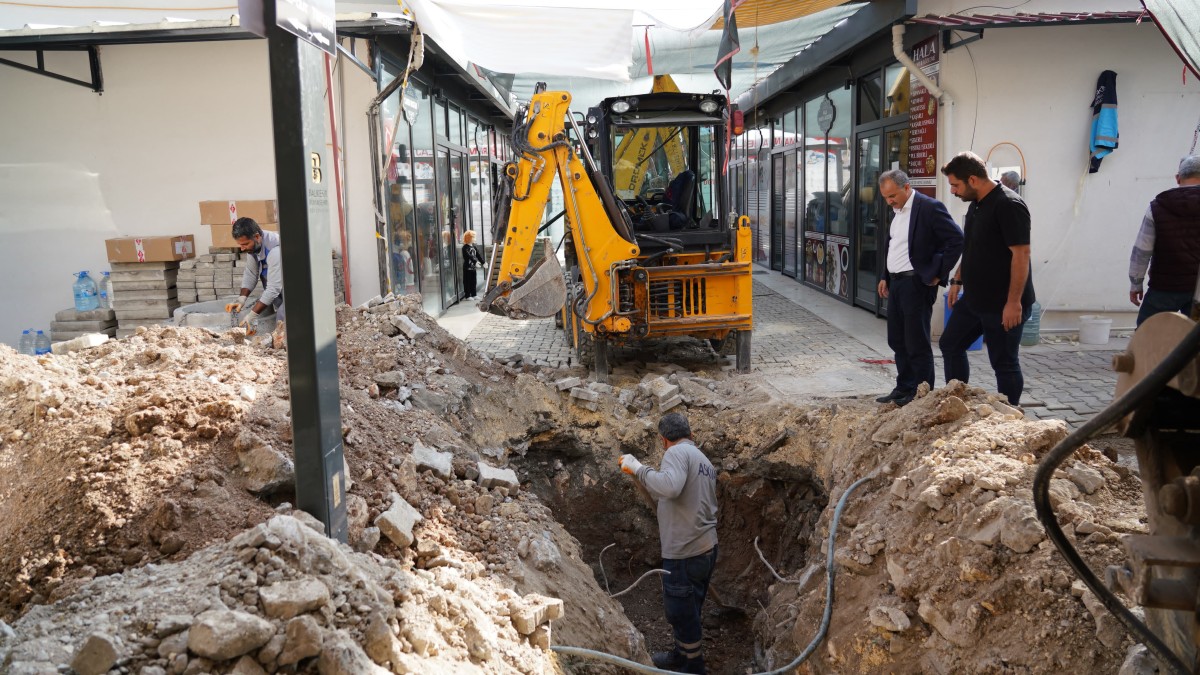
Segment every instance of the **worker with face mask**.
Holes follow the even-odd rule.
[[[226,311],[238,313],[245,304],[251,291],[261,282],[263,289],[262,293],[249,312],[240,321],[241,326],[249,329],[255,320],[269,308],[274,308],[279,321],[283,321],[284,317],[280,237],[278,233],[264,230],[251,218],[241,217],[232,225],[232,235],[243,254],[245,268],[238,301],[226,305]]]
[[[673,630],[675,644],[672,650],[651,654],[655,667],[687,673],[705,673],[701,612],[717,557],[717,518],[716,473],[710,461],[694,443],[688,421],[681,413],[669,413],[660,420],[658,429],[665,452],[659,470],[644,466],[630,454],[620,456],[620,469],[633,477],[639,487],[656,505],[664,569],[668,572],[662,578],[665,615]]]

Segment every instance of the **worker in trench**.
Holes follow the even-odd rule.
[[[694,442],[688,420],[680,413],[669,413],[659,421],[658,430],[665,451],[659,471],[645,466],[629,453],[620,457],[620,470],[633,477],[636,487],[656,506],[664,569],[668,572],[662,579],[665,616],[673,630],[675,644],[673,650],[651,654],[655,667],[686,673],[705,673],[701,612],[718,555],[717,524],[716,473],[712,464]]]
[[[245,305],[252,290],[261,282],[264,290],[251,309],[238,324],[250,331],[255,324],[255,320],[269,308],[274,310],[280,323],[284,321],[284,315],[280,237],[278,233],[264,230],[252,218],[241,217],[232,224],[232,235],[243,254],[245,265],[239,299],[226,305],[226,312],[239,313]]]

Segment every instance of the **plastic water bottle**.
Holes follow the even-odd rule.
[[[99,294],[99,308],[104,309],[112,309],[111,277],[109,271],[104,271],[98,288]]]
[[[1041,304],[1035,301],[1032,305],[1030,318],[1025,323],[1023,327],[1020,342],[1020,346],[1034,346],[1038,344],[1040,340],[1040,330]]]
[[[87,270],[77,273],[77,279],[73,286],[74,303],[76,311],[83,312],[97,309],[99,305],[97,286],[95,282],[89,275]]]
[[[37,330],[34,342],[34,354],[37,355],[47,354],[51,353],[51,343],[49,337],[44,334],[42,330]]]
[[[20,354],[29,355],[35,355],[34,337],[30,330],[27,329],[22,331],[19,342],[18,351]]]

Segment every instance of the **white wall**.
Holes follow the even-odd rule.
[[[100,50],[106,90],[101,97],[84,88],[0,66],[0,206],[0,267],[7,272],[7,283],[0,284],[0,341],[14,346],[23,327],[47,329],[55,311],[72,306],[71,272],[89,268],[95,275],[108,268],[103,240],[117,235],[193,233],[201,253],[212,243],[208,228],[199,225],[198,201],[209,199],[262,199],[276,196],[266,41],[245,41],[104,47]],[[346,96],[340,142],[344,147],[350,198],[346,206],[349,223],[352,298],[361,302],[379,291],[364,110],[375,90],[366,74],[347,64],[342,77]],[[331,247],[340,249],[335,202],[331,202]],[[73,67],[87,66],[82,58]]]
[[[954,100],[953,138],[947,140],[942,123],[941,162],[968,148],[983,156],[999,141],[1016,143],[1026,156],[1028,181],[1023,193],[1032,214],[1033,273],[1038,299],[1048,312],[1042,326],[1075,327],[1078,313],[1103,313],[1114,318],[1114,328],[1133,325],[1134,306],[1129,303],[1127,273],[1130,250],[1147,204],[1158,192],[1173,187],[1178,160],[1188,152],[1200,104],[1200,85],[1191,77],[1186,85],[1180,81],[1181,62],[1152,23],[991,29],[982,40],[942,55],[942,83]],[[1107,68],[1117,72],[1121,147],[1103,161],[1098,174],[1087,174],[1091,103],[1098,75]],[[1018,165],[1018,154],[1006,145],[994,150],[991,165]],[[942,197],[960,223],[967,206],[946,193]],[[1020,11],[1048,11],[1041,5]],[[1101,9],[1124,9],[1122,2]],[[921,13],[936,11],[921,3]]]

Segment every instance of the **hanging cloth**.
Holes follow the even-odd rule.
[[[1090,138],[1090,164],[1089,173],[1096,173],[1099,169],[1102,159],[1113,152],[1118,146],[1118,120],[1116,82],[1117,73],[1106,69],[1099,75],[1092,105],[1093,113]]]

